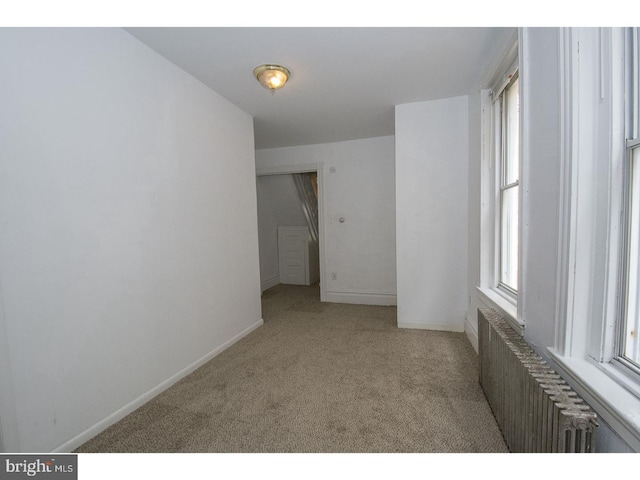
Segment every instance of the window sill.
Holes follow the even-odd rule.
[[[504,317],[508,320],[512,327],[522,336],[524,325],[518,321],[517,314],[517,306],[513,301],[494,289],[479,287],[477,287],[477,291],[481,294],[481,298],[487,306],[496,310]]]
[[[633,450],[640,452],[640,399],[606,373],[603,369],[613,368],[607,365],[599,365],[589,360],[563,356],[558,354],[554,349],[548,349],[550,354],[560,375],[567,380],[576,391],[621,438],[628,443]]]

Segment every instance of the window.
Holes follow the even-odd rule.
[[[638,28],[627,29],[625,43],[626,48],[625,63],[625,134],[626,138],[624,188],[625,194],[624,201],[623,230],[625,234],[623,238],[626,248],[623,249],[622,265],[623,271],[623,301],[618,324],[618,345],[616,351],[616,360],[636,373],[640,373],[640,283],[638,279],[640,272],[640,156],[639,119],[640,111],[639,88],[640,72]]]
[[[500,100],[502,113],[501,117],[501,148],[499,205],[500,209],[500,239],[499,243],[500,263],[498,286],[516,296],[518,288],[518,233],[519,177],[519,83],[516,74],[500,96]]]
[[[495,166],[496,180],[495,199],[496,233],[495,238],[496,262],[493,286],[515,301],[518,289],[519,241],[519,225],[520,127],[520,101],[517,62],[503,75],[501,83],[492,91],[493,141],[493,162]]]
[[[518,309],[518,289],[522,287],[520,278],[522,189],[521,184],[521,118],[523,101],[520,93],[523,81],[520,72],[519,46],[522,28],[513,34],[502,59],[486,89],[480,91],[481,109],[481,192],[480,225],[480,271],[479,284],[476,291],[480,305],[495,309],[503,315],[517,332],[522,333],[524,328]]]
[[[595,408],[602,421],[635,451],[640,451],[640,365],[638,338],[640,299],[640,145],[638,139],[639,73],[637,28],[585,28],[562,29],[561,48],[564,67],[561,83],[563,153],[559,215],[563,220],[559,242],[558,287],[555,347],[548,350],[556,367],[586,401]]]

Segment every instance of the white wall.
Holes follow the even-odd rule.
[[[323,188],[324,205],[322,223],[324,234],[324,278],[320,278],[326,293],[326,300],[332,302],[375,304],[396,304],[395,253],[395,198],[394,137],[378,137],[374,138],[324,144],[256,150],[257,172],[302,165],[323,165],[323,176],[319,180],[319,188]],[[339,222],[339,218],[345,218],[344,224]]]
[[[254,151],[252,118],[120,29],[0,29],[0,105],[0,276],[3,311],[0,327],[9,352],[0,357],[11,378],[0,387],[12,387],[11,404],[2,404],[2,423],[15,426],[4,431],[9,451],[69,451],[261,323]]]
[[[396,210],[397,252],[398,319],[399,327],[457,331],[463,331],[467,299],[467,191],[468,139],[467,96],[396,106]]]
[[[258,220],[261,283],[263,291],[280,283],[278,253],[278,226],[306,226],[307,224],[292,176],[288,174],[281,175],[269,175],[257,177],[257,186]]]
[[[553,345],[555,338],[555,323],[559,229],[558,213],[560,209],[559,187],[561,150],[560,139],[561,128],[560,117],[558,42],[559,30],[553,28],[527,29],[527,41],[522,44],[523,67],[522,78],[523,131],[522,188],[522,266],[521,289],[524,294],[519,296],[520,307],[525,325],[524,337],[537,351]]]
[[[468,296],[468,304],[465,321],[465,332],[477,353],[478,349],[477,310],[488,306],[481,301],[475,287],[481,286],[481,257],[482,253],[480,241],[481,235],[482,194],[481,189],[482,165],[482,134],[481,123],[482,115],[480,91],[478,90],[469,95],[469,154],[468,177],[468,276],[467,280]]]

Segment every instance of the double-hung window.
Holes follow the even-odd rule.
[[[626,48],[625,63],[625,148],[623,225],[625,248],[623,248],[622,266],[623,274],[621,305],[619,312],[618,335],[615,360],[634,372],[640,374],[640,304],[640,236],[640,112],[639,85],[640,77],[639,28],[630,28],[626,32],[625,44]]]
[[[639,28],[576,28],[563,30],[563,51],[568,64],[565,77],[564,109],[566,113],[564,133],[568,153],[562,194],[561,216],[566,216],[566,241],[560,255],[565,273],[559,276],[560,293],[566,288],[566,297],[559,296],[555,348],[549,350],[561,374],[570,380],[580,395],[597,410],[604,424],[609,425],[631,448],[640,451],[640,353],[639,331],[640,325],[640,162]]]
[[[481,304],[498,310],[518,332],[522,332],[523,325],[518,312],[518,292],[521,272],[519,266],[521,254],[521,169],[521,78],[519,74],[519,38],[514,35],[513,42],[489,84],[490,88],[481,91],[481,118],[482,154],[480,240],[480,283],[477,290]]]
[[[518,288],[519,244],[519,229],[520,127],[520,101],[517,62],[501,77],[501,81],[492,92],[493,142],[493,164],[495,168],[495,184],[494,211],[496,224],[495,243],[495,272],[493,286],[515,302]]]
[[[499,206],[500,224],[499,247],[499,266],[498,286],[516,297],[518,289],[518,263],[519,183],[519,85],[517,71],[512,77],[509,83],[500,95],[499,100],[501,108],[501,138],[500,171]]]

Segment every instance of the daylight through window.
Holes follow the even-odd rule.
[[[518,261],[519,237],[518,233],[519,213],[519,152],[520,148],[519,135],[519,82],[516,72],[501,94],[498,100],[500,111],[500,130],[499,161],[500,171],[499,208],[499,240],[499,270],[498,287],[506,290],[513,295],[517,294],[518,286]]]
[[[626,205],[626,221],[627,243],[625,269],[625,299],[619,335],[620,341],[619,355],[618,359],[640,373],[640,283],[638,279],[640,272],[640,140],[639,136],[640,124],[639,120],[640,112],[640,60],[638,36],[640,28],[628,29],[627,43],[628,53],[626,57],[627,72],[626,117],[627,125],[626,166],[627,190]]]

